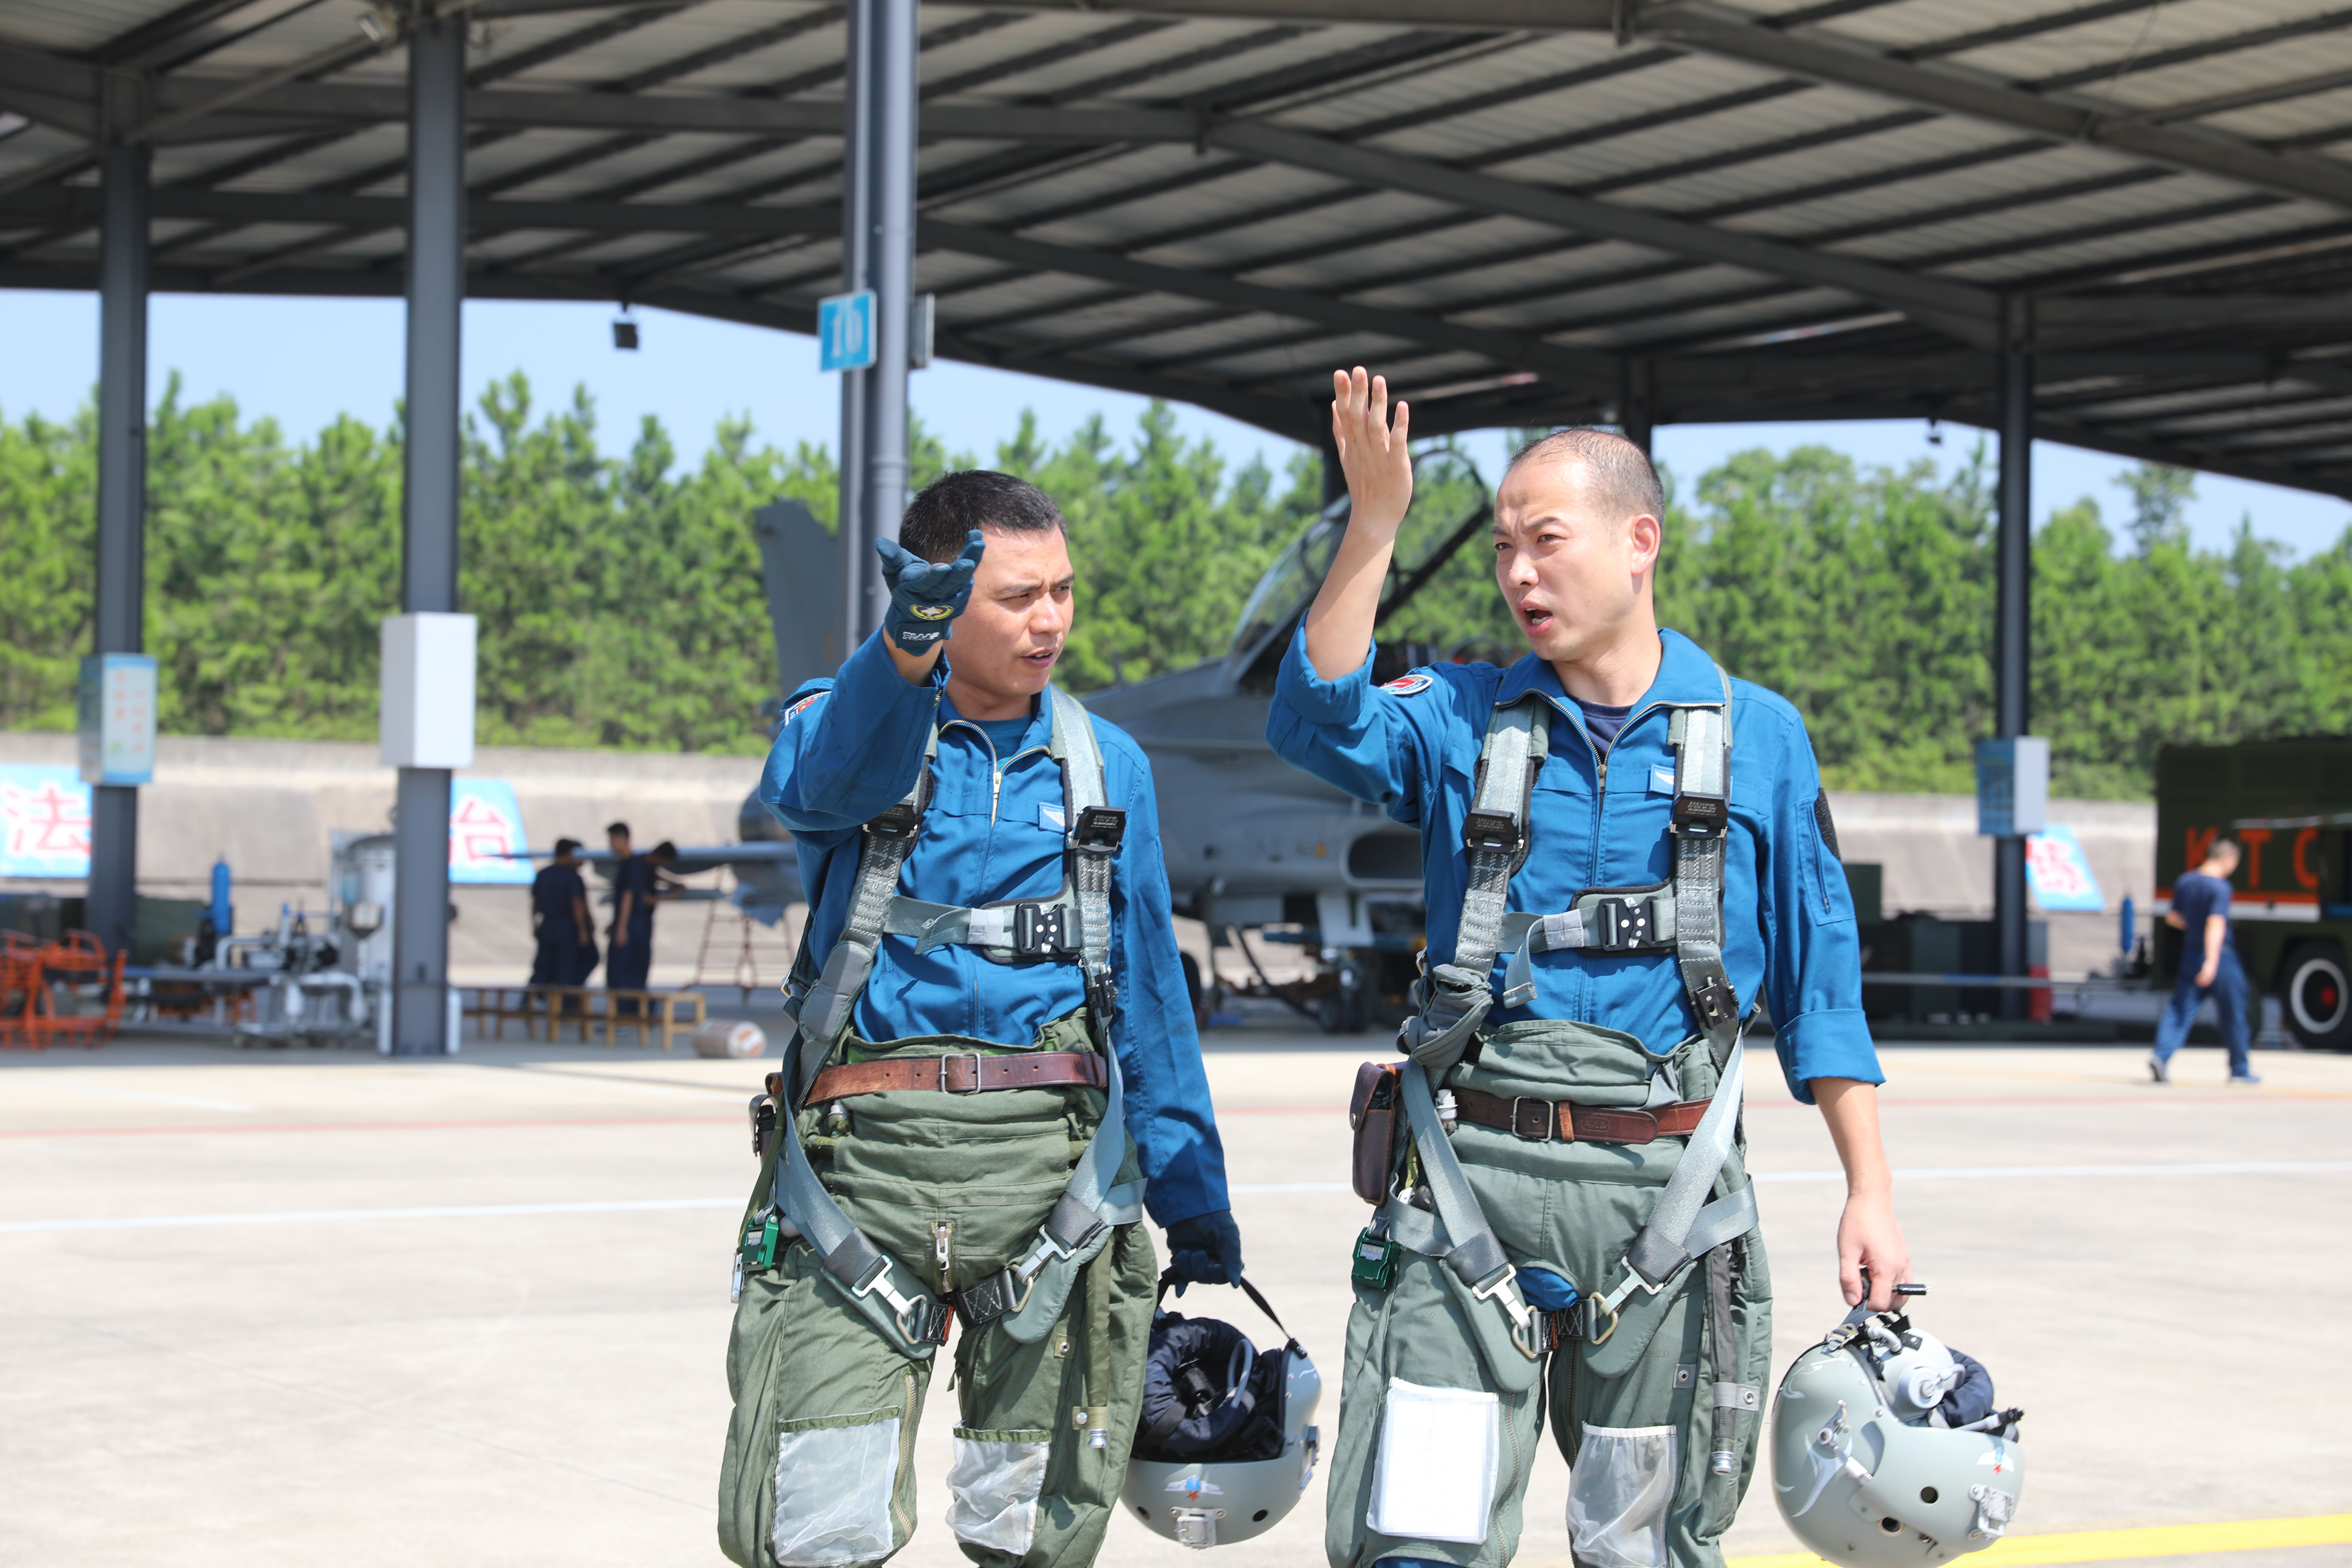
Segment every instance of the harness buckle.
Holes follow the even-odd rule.
[[[1738,1010],[1738,997],[1724,976],[1710,976],[1693,994],[1694,1008],[1702,1026],[1727,1023],[1736,1020]]]
[[[1524,826],[1517,813],[1505,810],[1474,809],[1465,815],[1464,832],[1465,847],[1472,854],[1491,853],[1517,854],[1526,847],[1527,840]]]
[[[1728,825],[1727,799],[1724,796],[1685,794],[1675,795],[1672,809],[1672,835],[1676,837],[1705,840],[1721,837]]]
[[[982,1090],[982,1054],[976,1051],[939,1057],[940,1071],[939,1091],[945,1093],[965,1095],[977,1094]],[[968,1060],[971,1063],[971,1088],[961,1090],[953,1089],[950,1081],[950,1064]]]
[[[1538,1098],[1522,1096],[1513,1098],[1511,1118],[1513,1134],[1523,1141],[1544,1142],[1555,1141],[1558,1135],[1558,1115],[1554,1102]]]
[[[1073,951],[1067,944],[1066,911],[1062,906],[1023,901],[1013,906],[1013,946],[1018,956],[1065,956]]]
[[[1587,918],[1586,928],[1592,937],[1592,949],[1603,952],[1626,952],[1655,943],[1655,912],[1652,898],[1645,896],[1638,898],[1603,897],[1593,902]]]
[[[1081,810],[1069,836],[1072,848],[1114,854],[1122,845],[1127,814],[1118,807],[1087,806]]]
[[[919,807],[912,800],[902,800],[864,825],[864,831],[874,837],[893,841],[913,839],[919,828],[921,813]]]

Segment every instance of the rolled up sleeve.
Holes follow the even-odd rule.
[[[1147,763],[1138,756],[1127,804],[1127,828],[1113,881],[1113,973],[1120,1002],[1111,1035],[1123,1076],[1127,1121],[1146,1177],[1145,1205],[1161,1226],[1230,1207],[1221,1140],[1215,1123],[1192,1004],[1172,926],[1169,889],[1156,817],[1156,800]]]
[[[1855,910],[1841,863],[1823,837],[1820,815],[1827,810],[1817,763],[1801,720],[1790,710],[1774,716],[1789,729],[1775,750],[1780,759],[1770,802],[1764,863],[1759,868],[1759,900],[1766,950],[1766,992],[1776,1032],[1776,1049],[1790,1090],[1801,1103],[1813,1103],[1811,1080],[1831,1077],[1876,1084],[1885,1081],[1862,1008],[1860,945]],[[1748,748],[1735,744],[1735,757]]]

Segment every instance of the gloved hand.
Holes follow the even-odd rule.
[[[901,653],[919,658],[934,651],[946,638],[949,622],[969,605],[974,574],[984,551],[982,532],[973,529],[961,553],[953,561],[934,564],[907,552],[895,541],[880,538],[874,542],[892,596],[883,630]]]
[[[1221,1210],[1177,1222],[1167,1228],[1166,1239],[1171,1256],[1171,1266],[1180,1278],[1175,1292],[1181,1297],[1189,1283],[1228,1284],[1237,1283],[1244,1273],[1240,1235],[1230,1210]]]

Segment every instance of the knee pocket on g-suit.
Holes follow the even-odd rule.
[[[1053,1432],[1048,1429],[978,1429],[959,1426],[953,1436],[953,1458],[948,1479],[951,1501],[946,1521],[958,1541],[1016,1556],[1026,1555],[1034,1542],[1039,1504],[1051,1456]]]
[[[901,1545],[906,1536],[894,1506],[908,1422],[904,1406],[780,1421],[773,1478],[774,1513],[769,1545],[779,1568],[830,1568],[881,1561]]]

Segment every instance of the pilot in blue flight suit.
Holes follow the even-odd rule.
[[[1423,830],[1428,944],[1400,1065],[1366,1070],[1359,1097],[1399,1123],[1380,1207],[1358,1246],[1341,1415],[1328,1482],[1327,1553],[1333,1565],[1508,1563],[1546,1403],[1571,1471],[1569,1521],[1579,1562],[1623,1568],[1713,1568],[1752,1467],[1770,1352],[1769,1289],[1739,1132],[1742,1010],[1768,1004],[1779,1062],[1797,1100],[1820,1105],[1848,1174],[1837,1248],[1844,1299],[1884,1307],[1909,1268],[1879,1136],[1874,1086],[1883,1080],[1862,1012],[1855,919],[1817,767],[1801,716],[1779,695],[1723,674],[1702,648],[1654,622],[1653,593],[1664,501],[1647,456],[1612,432],[1563,430],[1517,455],[1496,495],[1496,580],[1532,651],[1514,665],[1433,665],[1376,688],[1370,678],[1375,616],[1412,483],[1406,407],[1360,369],[1335,375],[1334,432],[1353,500],[1348,532],[1279,674],[1267,736],[1287,761]]]
[[[935,1350],[955,1319],[959,1413],[948,1524],[971,1559],[992,1564],[1093,1562],[1118,1495],[1139,1407],[1158,1269],[1141,1212],[1165,1226],[1174,1269],[1186,1283],[1238,1280],[1242,1255],[1171,911],[1149,765],[1133,742],[1048,684],[1073,620],[1064,519],[1045,494],[1014,477],[977,470],[941,477],[908,505],[898,543],[880,546],[893,595],[887,621],[829,679],[809,683],[789,701],[759,793],[795,837],[814,912],[793,989],[798,1033],[772,1085],[782,1124],[745,1231],[745,1267],[730,1366],[737,1406],[720,1490],[721,1546],[741,1564],[878,1562],[905,1544],[914,1521],[913,1436]]]

